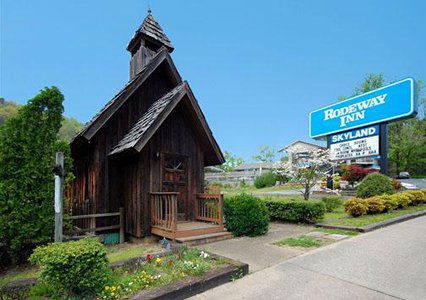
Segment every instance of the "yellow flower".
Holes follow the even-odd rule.
[[[115,295],[114,292],[111,292],[111,297],[113,297]]]
[[[158,257],[156,260],[156,263],[161,263],[162,259],[161,261],[161,258]]]
[[[116,289],[116,287],[114,286],[110,289],[114,292]]]
[[[109,286],[105,286],[104,290],[105,288],[105,290],[109,290]]]

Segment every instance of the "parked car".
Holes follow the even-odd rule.
[[[399,179],[409,179],[410,177],[410,176],[409,172],[400,172],[397,177]]]

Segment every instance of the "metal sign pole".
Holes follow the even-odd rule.
[[[64,156],[62,152],[56,152],[56,164],[54,169],[55,177],[55,195],[54,199],[55,201],[54,205],[55,213],[55,225],[54,242],[62,242],[63,236],[62,232],[63,216],[63,189],[62,184],[63,186],[64,164]]]
[[[380,124],[380,135],[379,139],[380,143],[379,149],[380,157],[380,172],[385,175],[388,175],[388,125],[387,123],[384,123]]]

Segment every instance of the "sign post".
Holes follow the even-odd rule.
[[[388,124],[384,123],[380,125],[380,172],[383,174],[388,175]]]
[[[54,242],[62,242],[63,236],[62,230],[63,220],[63,190],[64,164],[64,156],[62,152],[56,152],[56,163],[53,171],[55,175],[55,191],[54,195],[55,195],[54,199],[55,219],[55,223]]]

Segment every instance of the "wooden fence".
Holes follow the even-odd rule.
[[[96,232],[117,229],[119,229],[120,235],[120,243],[124,243],[125,232],[124,211],[124,207],[120,207],[119,212],[108,213],[92,214],[81,215],[77,215],[69,217],[70,220],[90,220],[89,224],[92,226],[85,228],[78,228],[73,232]],[[99,227],[96,227],[96,218],[106,218],[109,217],[119,217],[119,224]]]

